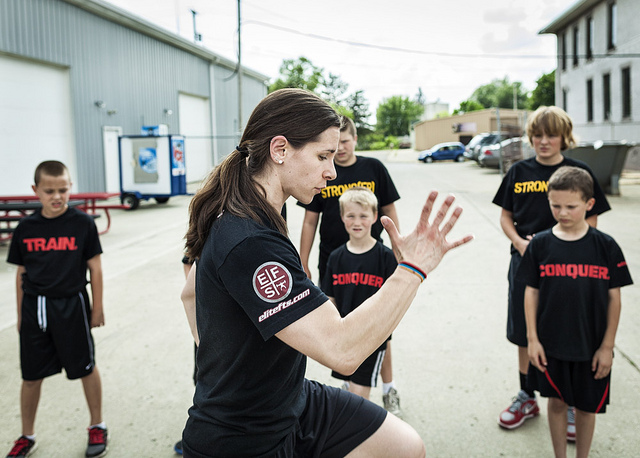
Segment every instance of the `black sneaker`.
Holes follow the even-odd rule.
[[[108,434],[108,430],[96,426],[88,429],[89,438],[88,444],[85,456],[89,458],[96,458],[104,456],[107,452]]]
[[[14,442],[14,446],[7,456],[7,458],[21,458],[30,456],[37,448],[35,441],[30,439],[25,436],[21,436]]]
[[[174,450],[176,454],[181,455],[183,455],[182,444],[182,440],[179,441],[174,444]]]

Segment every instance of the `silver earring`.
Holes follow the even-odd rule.
[[[283,164],[283,160],[279,160],[278,162],[279,164]]]

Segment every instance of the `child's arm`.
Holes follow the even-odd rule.
[[[516,230],[513,218],[513,213],[502,208],[500,219],[500,224],[503,231],[512,243],[516,250],[523,256],[531,238],[529,235],[527,239],[521,238]]]
[[[311,272],[309,266],[309,256],[315,236],[316,229],[318,224],[320,214],[309,210],[305,210],[302,228],[301,230],[300,249],[300,256],[302,265],[310,281],[312,278]]]
[[[525,295],[525,315],[527,330],[528,348],[528,353],[531,364],[535,366],[540,372],[545,372],[547,363],[545,352],[543,347],[538,338],[537,327],[537,313],[539,301],[539,289],[530,286],[526,286]]]
[[[335,297],[328,296],[329,300],[337,307],[337,306],[336,302]]]
[[[101,256],[99,253],[87,261],[88,271],[89,269],[92,295],[92,303],[91,328],[102,326],[106,323],[105,322],[103,307],[103,278],[101,262]]]
[[[592,227],[597,228],[597,223],[598,215],[592,215],[586,218],[586,222]]]
[[[181,298],[185,311],[194,341],[199,346],[199,336],[197,331],[196,310],[196,295],[195,288],[196,268],[196,264],[194,261],[187,276],[185,285],[181,294]]]
[[[618,326],[621,310],[621,301],[620,288],[609,289],[609,301],[607,315],[607,325],[604,337],[600,346],[594,355],[592,362],[592,369],[595,373],[594,379],[601,379],[607,376],[611,369],[613,358],[613,351],[615,342],[615,338]]]
[[[22,289],[23,281],[23,275],[26,271],[24,266],[19,265],[17,268],[16,279],[16,289],[17,311],[17,326],[18,332],[20,332],[21,324],[21,314],[22,308],[21,308],[23,297],[23,287]]]

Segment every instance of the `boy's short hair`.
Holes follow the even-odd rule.
[[[526,131],[528,137],[531,144],[533,144],[533,136],[538,134],[557,135],[562,137],[561,151],[574,147],[576,143],[573,133],[573,127],[572,120],[566,112],[557,106],[540,106],[530,117],[527,122]]]
[[[357,132],[355,124],[353,120],[347,116],[343,115],[341,117],[341,121],[342,127],[340,128],[340,132],[343,132],[348,131],[354,138],[357,136]]]
[[[62,162],[54,160],[42,161],[36,168],[34,175],[34,182],[37,187],[43,174],[48,175],[53,177],[57,177],[62,175],[66,173],[69,177],[68,169]]]
[[[573,166],[564,166],[559,168],[553,173],[548,182],[548,192],[555,190],[558,191],[569,191],[580,192],[584,200],[587,201],[594,196],[594,184],[593,179],[587,171],[581,168]]]
[[[355,203],[360,205],[364,208],[369,209],[376,215],[378,208],[378,200],[374,193],[368,188],[360,186],[355,186],[348,189],[339,197],[340,215],[344,216],[344,206],[348,203]]]

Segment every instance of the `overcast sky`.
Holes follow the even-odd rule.
[[[449,104],[451,112],[479,86],[505,76],[511,81],[521,81],[526,89],[533,90],[537,79],[555,68],[556,39],[554,35],[538,35],[539,31],[579,0],[386,0],[329,0],[317,1],[295,0],[241,0],[243,65],[275,79],[283,59],[305,56],[315,65],[340,76],[349,86],[349,93],[362,89],[374,116],[376,107],[384,98],[396,95],[414,97],[421,87],[428,102],[440,101]],[[203,45],[214,52],[235,61],[237,57],[237,0],[108,0],[113,4],[188,39],[193,40],[193,10],[197,11],[196,26],[203,39]]]

